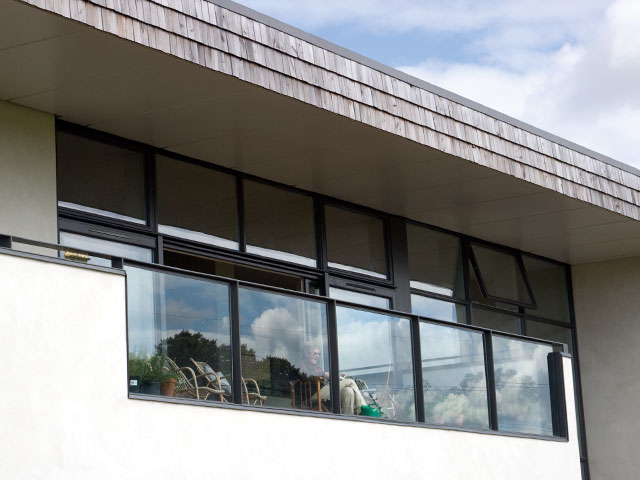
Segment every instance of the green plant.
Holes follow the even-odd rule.
[[[129,377],[137,376],[142,381],[158,381],[165,382],[177,379],[177,373],[169,370],[166,365],[166,358],[165,354],[147,355],[135,352],[132,352],[129,357]]]

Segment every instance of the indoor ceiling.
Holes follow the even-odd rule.
[[[253,85],[21,3],[5,0],[0,7],[0,99],[54,114],[64,120],[104,131],[233,169],[513,247],[571,263],[579,263],[640,255],[640,223],[609,211],[424,146]]]

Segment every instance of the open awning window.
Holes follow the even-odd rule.
[[[526,274],[522,259],[520,254],[501,250],[487,246],[471,244],[471,261],[476,275],[478,279],[483,296],[489,299],[535,309],[536,304]]]

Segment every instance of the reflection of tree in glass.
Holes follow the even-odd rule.
[[[535,379],[530,375],[520,374],[514,369],[504,369],[500,367],[495,370],[496,394],[500,428],[505,430],[544,434],[553,434],[551,415],[549,385],[536,383]]]
[[[222,371],[230,374],[231,368],[230,346],[226,345],[218,346],[216,339],[208,339],[199,332],[192,332],[183,330],[178,333],[161,341],[157,346],[158,353],[162,351],[166,345],[166,355],[175,361],[178,366],[192,366],[190,359],[206,362],[216,371]]]
[[[288,359],[269,355],[257,361],[256,351],[243,344],[242,347],[241,358],[242,372],[243,376],[255,379],[258,383],[261,392],[269,397],[290,397],[290,381],[299,378],[301,375],[299,368],[295,367]]]
[[[424,380],[425,417],[428,423],[459,426],[469,428],[488,428],[488,411],[484,372],[473,373],[467,373],[457,386],[450,387],[432,386],[428,380]]]

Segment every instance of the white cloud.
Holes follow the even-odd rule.
[[[580,44],[566,44],[554,51],[537,55],[536,60],[528,67],[521,68],[520,61],[512,66],[505,64],[499,67],[480,64],[467,64],[424,62],[411,66],[400,67],[402,70],[577,143],[640,168],[640,137],[636,134],[640,126],[640,92],[637,86],[640,78],[640,30],[632,27],[640,25],[640,6],[632,0],[617,0],[609,9],[602,25]]]
[[[559,2],[552,0],[520,0],[516,2],[499,0],[398,0],[391,2],[384,0],[352,0],[348,2],[337,0],[326,0],[322,2],[311,0],[241,0],[240,3],[302,28],[314,28],[339,24],[359,24],[372,30],[386,28],[401,32],[418,28],[442,31],[453,31],[478,30],[497,25],[538,24],[550,26],[556,25],[560,21],[576,25],[591,18],[593,13],[602,9],[603,0],[566,0]]]
[[[418,31],[433,35],[443,34],[464,44],[465,59],[437,60],[428,56],[402,66],[392,65],[406,72],[591,149],[640,168],[640,136],[636,133],[640,127],[640,15],[640,3],[636,0],[523,0],[517,2],[501,0],[401,0],[390,2],[381,0],[325,1],[298,0],[241,0],[247,6],[322,36],[324,28],[356,28],[363,36],[387,34],[389,41],[397,41],[398,53],[404,53],[403,34]]]

